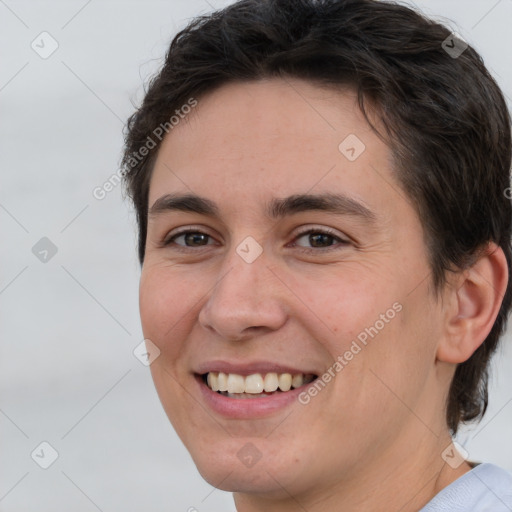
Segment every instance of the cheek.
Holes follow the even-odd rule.
[[[139,290],[139,306],[143,333],[145,338],[149,339],[157,345],[164,355],[180,351],[180,342],[194,312],[194,306],[203,294],[197,285],[197,279],[188,278],[184,276],[179,276],[163,269],[151,269],[142,271]]]
[[[303,319],[304,324],[309,331],[317,331],[320,340],[329,340],[333,357],[338,354],[345,349],[345,345],[355,338],[379,319],[379,315],[384,313],[393,306],[392,293],[386,283],[379,283],[374,279],[367,279],[361,268],[353,269],[346,265],[338,272],[326,271],[291,276],[288,280],[292,289],[300,301],[299,306],[305,310],[305,315],[297,315],[297,319]]]
[[[358,404],[360,417],[355,423],[362,424],[379,412],[379,417],[383,418],[379,428],[385,429],[390,436],[411,419],[411,410],[423,410],[431,387],[431,377],[434,366],[437,329],[436,318],[426,313],[425,307],[420,306],[422,301],[409,296],[399,302],[401,308],[387,324],[374,321],[379,317],[370,320],[373,328],[363,331],[369,335],[361,351],[344,370],[345,387],[352,390],[352,396]]]
[[[183,392],[183,382],[186,365],[184,360],[186,352],[184,346],[191,328],[194,317],[197,313],[195,306],[205,291],[198,288],[196,279],[177,274],[174,269],[155,266],[144,268],[141,277],[139,291],[139,307],[144,338],[149,339],[160,349],[160,354],[150,366],[151,375],[157,392],[167,416],[182,440],[186,433],[186,428],[190,427],[194,420],[194,415],[187,412],[191,407],[188,394]]]
[[[302,276],[300,282],[301,298],[309,307],[308,316],[302,316],[303,325],[321,342],[333,361],[342,361],[333,370],[339,378],[334,378],[334,388],[347,400],[355,400],[355,409],[361,408],[360,414],[366,414],[368,408],[377,407],[396,402],[397,407],[402,407],[393,392],[403,399],[414,401],[424,385],[434,360],[437,323],[428,309],[428,295],[423,289],[418,289],[414,294],[408,295],[407,285],[394,278],[391,272],[383,279],[367,279],[363,272],[344,272],[338,275],[316,276],[312,279]]]

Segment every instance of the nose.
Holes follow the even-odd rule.
[[[234,251],[229,261],[225,261],[216,283],[199,313],[199,323],[205,328],[216,333],[220,337],[227,340],[240,341],[279,329],[286,322],[287,316],[283,295],[285,288],[267,264],[264,253],[251,263],[245,261]]]

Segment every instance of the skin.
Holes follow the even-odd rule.
[[[434,294],[421,221],[394,175],[390,150],[367,125],[350,90],[332,90],[299,80],[276,79],[226,85],[199,99],[198,107],[167,135],[160,147],[150,184],[149,206],[166,193],[193,193],[212,200],[219,206],[219,217],[173,210],[150,216],[140,287],[140,309],[144,336],[158,346],[162,354],[150,365],[154,382],[165,411],[204,478],[212,485],[233,492],[238,512],[305,510],[312,512],[338,510],[341,502],[345,511],[416,511],[447,485],[470,469],[466,461],[453,470],[441,455],[451,442],[445,419],[445,401],[456,364],[469,358],[491,329],[506,285],[507,271],[504,253],[492,243],[471,269],[453,274],[439,297]],[[403,309],[306,405],[297,402],[258,419],[228,419],[207,407],[192,373],[200,362],[218,359],[244,361],[265,360],[324,373],[361,333],[397,302]],[[347,194],[374,212],[376,221],[370,225],[358,216],[321,211],[307,211],[272,220],[265,216],[265,205],[271,198],[327,192]],[[355,161],[349,161],[337,147],[350,134],[355,134],[367,147]],[[260,243],[263,253],[249,265],[235,250],[248,235]],[[250,441],[262,456],[252,468],[242,464],[236,453]],[[206,234],[201,243],[181,236],[165,247],[162,242],[186,226]],[[336,234],[315,246],[308,235],[298,236],[308,228],[329,229]]]

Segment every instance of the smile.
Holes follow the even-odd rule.
[[[239,399],[250,398],[258,398],[271,396],[277,393],[285,393],[310,383],[316,378],[314,374],[301,374],[279,373],[271,372],[264,374],[260,373],[256,373],[244,376],[235,373],[213,372],[209,372],[202,376],[204,382],[210,389],[226,397]]]

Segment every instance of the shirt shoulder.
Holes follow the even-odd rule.
[[[426,506],[418,512],[512,512],[512,473],[492,464],[484,463],[478,465],[438,493]]]

